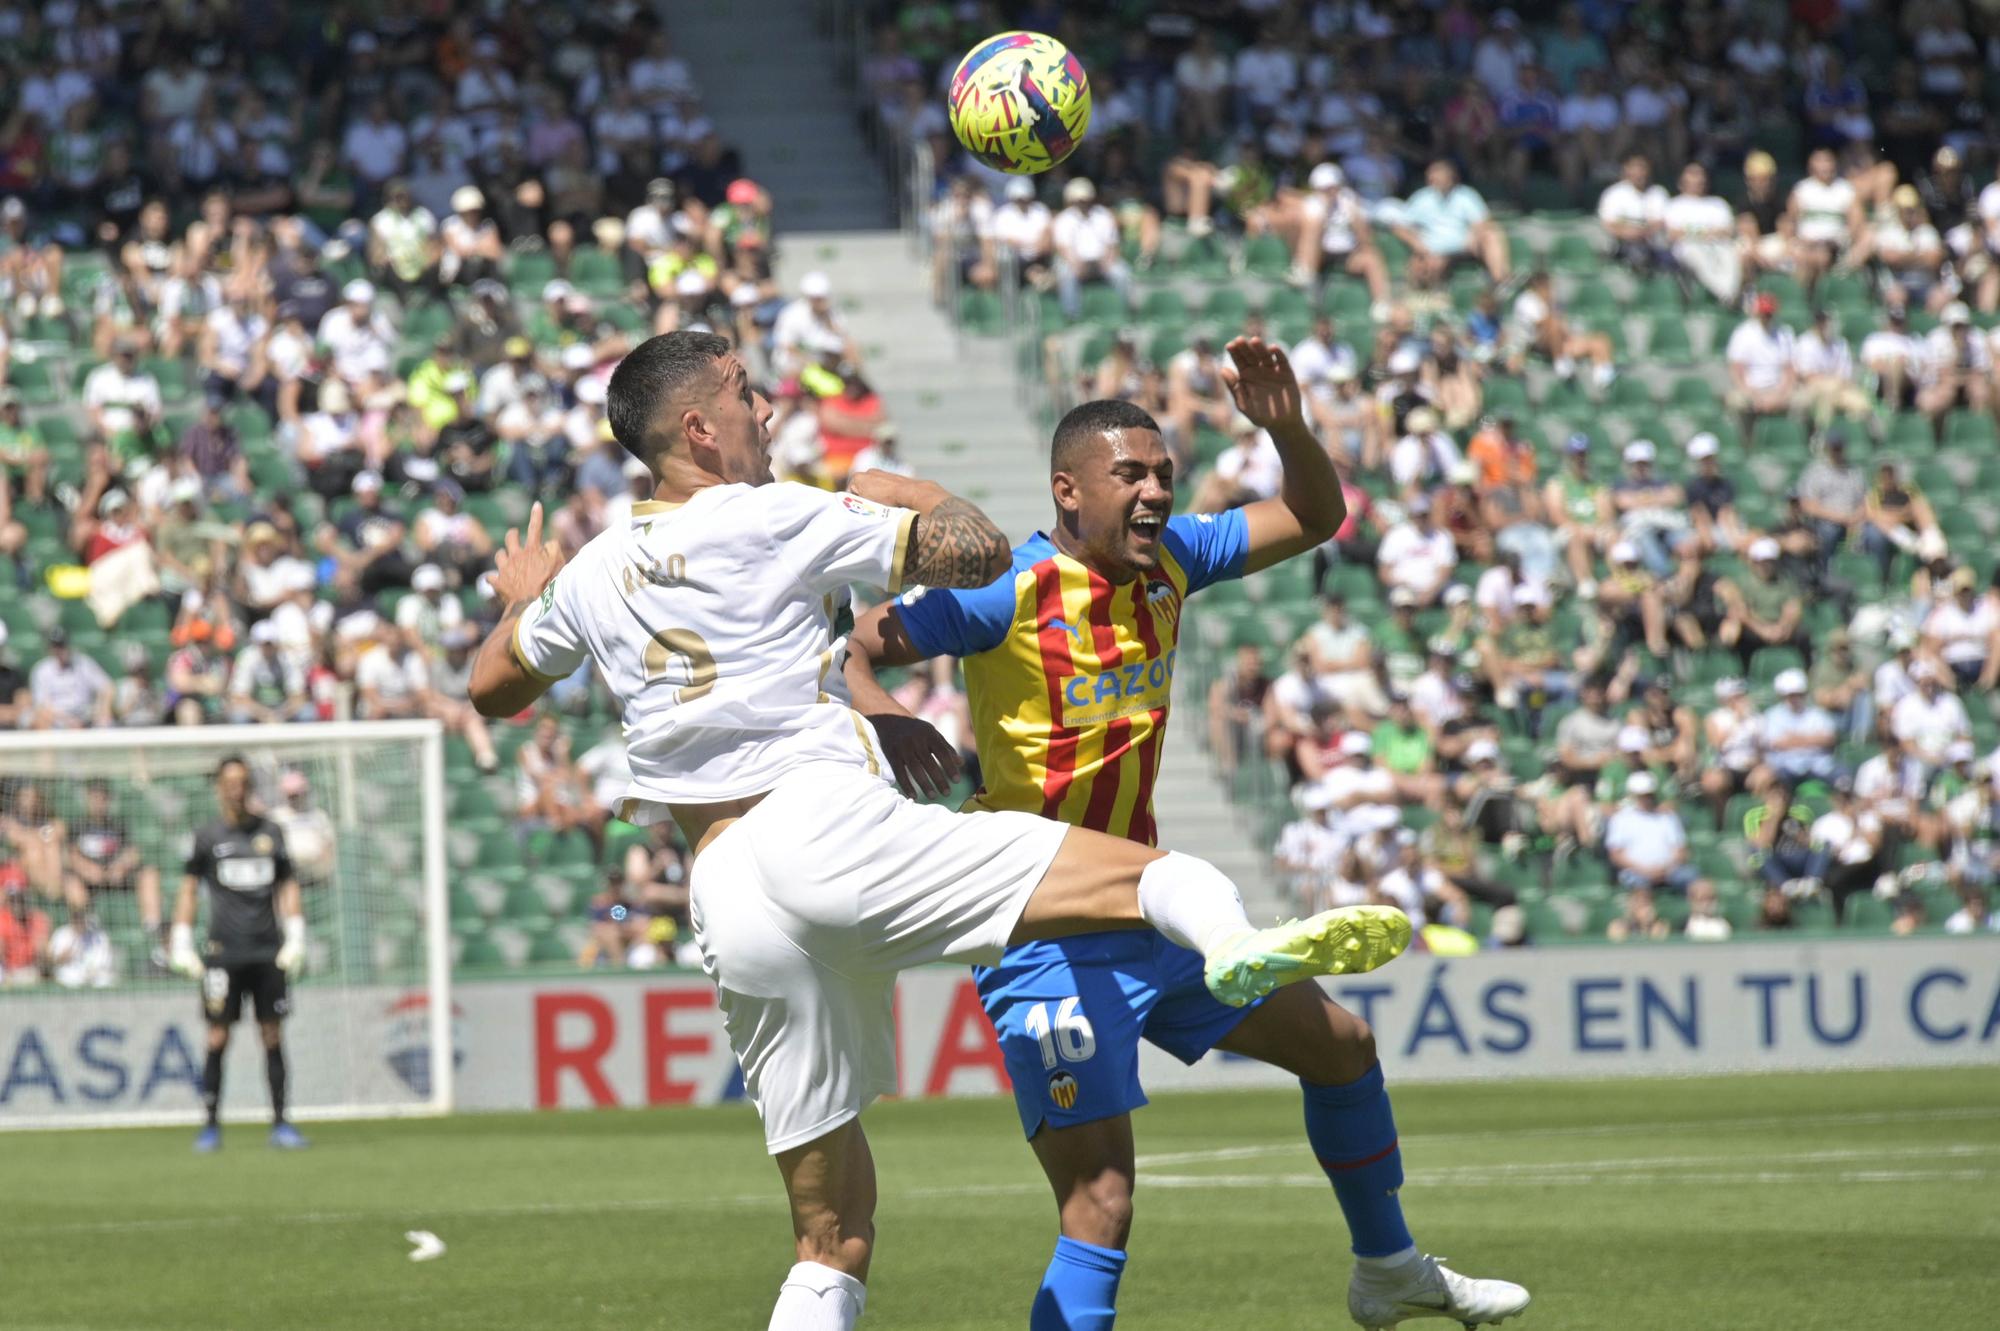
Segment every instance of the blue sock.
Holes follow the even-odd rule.
[[[1397,1194],[1404,1180],[1397,1135],[1379,1063],[1360,1078],[1344,1085],[1320,1086],[1303,1083],[1307,1137],[1320,1164],[1329,1177],[1350,1230],[1353,1252],[1359,1257],[1386,1257],[1413,1247]]]
[[[1115,1324],[1117,1290],[1127,1258],[1126,1252],[1060,1237],[1031,1311],[1030,1331],[1109,1331]]]

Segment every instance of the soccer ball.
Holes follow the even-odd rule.
[[[1085,135],[1092,110],[1088,81],[1080,62],[1060,41],[1042,34],[1015,30],[991,37],[975,46],[959,64],[949,85],[948,104],[950,123],[959,142],[980,161],[1003,172],[1026,175],[1046,171],[1065,159]]]

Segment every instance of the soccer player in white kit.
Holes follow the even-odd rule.
[[[892,997],[897,971],[929,962],[993,963],[1008,944],[1110,927],[1148,925],[1203,955],[1210,991],[1237,1006],[1296,979],[1374,969],[1408,945],[1410,921],[1394,909],[1360,906],[1258,931],[1249,925],[1234,886],[1209,863],[1019,812],[960,813],[903,799],[845,691],[839,610],[852,583],[897,592],[905,582],[959,588],[985,585],[1009,567],[1008,540],[978,509],[931,483],[874,471],[859,474],[846,495],[772,481],[768,405],[723,337],[682,331],[648,339],[617,367],[606,408],[616,438],[653,472],[655,495],[565,563],[557,543],[542,541],[540,505],[497,557],[496,588],[509,607],[475,658],[470,697],[485,716],[514,715],[587,660],[593,662],[619,700],[634,780],[619,814],[642,825],[672,816],[693,848],[692,922],[732,1045],[790,1196],[798,1252],[769,1324],[773,1331],[847,1331],[861,1314],[873,1235],[874,1171],[857,1116],[872,1098],[895,1090]]]

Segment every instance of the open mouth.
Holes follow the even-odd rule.
[[[1158,541],[1166,522],[1166,515],[1148,512],[1139,512],[1134,515],[1128,524],[1131,531],[1142,540],[1148,542]]]

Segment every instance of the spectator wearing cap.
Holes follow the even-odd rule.
[[[475,414],[488,419],[497,418],[502,411],[525,400],[533,392],[549,392],[549,380],[537,363],[533,345],[526,336],[514,335],[504,340],[501,349],[503,358],[488,366],[479,377]]]
[[[1318,163],[1308,175],[1306,192],[1294,202],[1296,238],[1293,245],[1293,266],[1290,277],[1295,285],[1311,285],[1328,271],[1361,278],[1367,286],[1372,306],[1386,310],[1391,294],[1388,269],[1373,234],[1364,202],[1347,181],[1346,174],[1338,164],[1330,161]]]
[[[1725,400],[1738,415],[1743,439],[1754,442],[1754,424],[1763,417],[1787,415],[1793,405],[1797,381],[1795,338],[1790,329],[1777,322],[1778,302],[1769,292],[1760,292],[1751,299],[1751,316],[1736,327],[1727,341],[1725,357],[1731,385]]]
[[[1527,582],[1512,590],[1514,611],[1496,628],[1490,626],[1481,641],[1478,655],[1497,706],[1514,711],[1525,734],[1540,739],[1544,711],[1574,696],[1572,680],[1557,642],[1553,625],[1553,597],[1545,582]]]
[[[1377,554],[1377,565],[1382,582],[1392,593],[1407,593],[1412,607],[1423,608],[1436,603],[1458,562],[1458,552],[1450,534],[1435,524],[1430,498],[1419,492],[1404,505],[1407,517],[1385,533]]]
[[[1946,245],[1936,226],[1928,218],[1917,190],[1908,184],[1896,186],[1891,195],[1889,212],[1867,231],[1849,258],[1854,261],[1870,260],[1880,275],[1886,298],[1907,306],[1937,310],[1953,298],[1954,288],[1945,282]]]
[[[1333,795],[1318,784],[1302,787],[1296,800],[1302,816],[1283,825],[1273,849],[1273,866],[1284,878],[1300,910],[1316,908],[1329,894],[1333,883],[1337,881],[1351,841],[1334,823]]]
[[[1740,550],[1748,539],[1748,533],[1737,512],[1735,483],[1721,471],[1720,442],[1714,434],[1702,431],[1688,440],[1686,452],[1694,473],[1684,484],[1688,517],[1692,527],[1692,547],[1683,547],[1683,553],[1704,554]]]
[[[1453,266],[1464,261],[1483,265],[1496,283],[1509,277],[1509,256],[1505,234],[1493,223],[1483,197],[1460,180],[1455,164],[1440,158],[1426,168],[1425,185],[1405,200],[1390,230],[1412,251],[1406,273],[1411,284],[1419,289],[1441,286]]]
[[[60,624],[45,631],[43,655],[28,672],[28,728],[40,730],[77,729],[110,724],[112,681],[96,660],[72,648],[67,631]]]
[[[1542,486],[1542,507],[1552,526],[1553,535],[1566,560],[1573,581],[1579,588],[1596,586],[1593,571],[1596,554],[1612,542],[1616,528],[1609,487],[1590,474],[1590,436],[1580,432],[1571,434],[1564,444],[1562,465]]]
[[[1640,545],[1621,537],[1610,544],[1606,577],[1595,585],[1598,602],[1615,626],[1615,636],[1609,648],[1614,656],[1635,642],[1640,642],[1659,659],[1669,651],[1668,627],[1679,626],[1685,639],[1689,635],[1678,619],[1672,618],[1669,600],[1674,588],[1647,568]]]
[[[1793,668],[1780,671],[1773,684],[1779,700],[1763,712],[1760,722],[1764,766],[1769,778],[1789,789],[1808,779],[1831,781],[1840,771],[1833,752],[1839,732],[1834,718],[1810,700],[1805,671]]]
[[[1462,463],[1463,457],[1454,438],[1442,428],[1442,422],[1436,410],[1428,405],[1414,407],[1404,416],[1404,429],[1389,449],[1388,463],[1390,474],[1400,494],[1408,495],[1423,488],[1445,482]]]
[[[262,724],[312,719],[303,670],[283,654],[276,624],[267,618],[251,627],[249,644],[239,652],[230,675],[225,715],[230,722]]]
[[[1332,764],[1317,778],[1316,785],[1330,800],[1333,824],[1352,840],[1381,834],[1397,827],[1401,820],[1393,774],[1375,764],[1370,736],[1361,730],[1350,730],[1341,734],[1334,748]]]
[[[441,252],[437,221],[432,213],[414,202],[408,183],[399,178],[386,183],[383,206],[369,220],[365,253],[373,283],[394,293],[407,306],[413,296],[431,294],[437,290]]]
[[[319,323],[314,340],[328,351],[333,376],[351,385],[365,385],[390,375],[397,331],[387,315],[375,305],[377,291],[373,283],[356,277],[341,288],[341,303],[328,311]]]
[[[1960,688],[1992,689],[2000,666],[2000,609],[1992,595],[1980,595],[1974,570],[1963,565],[1951,574],[1944,591],[1935,602],[1921,625],[1925,654],[1951,671]],[[1917,673],[1913,664],[1909,674],[1914,681]]]
[[[1918,364],[1916,406],[1931,422],[1934,439],[1942,445],[1946,418],[1956,408],[1984,414],[1992,402],[1990,378],[1992,362],[1987,342],[1971,325],[1970,312],[1963,302],[1951,301],[1939,312],[1939,324],[1924,339]]]
[[[1742,256],[1738,247],[1736,218],[1728,203],[1710,193],[1707,169],[1698,162],[1690,162],[1680,171],[1677,193],[1668,202],[1662,221],[1673,258],[1680,269],[1719,303],[1732,307],[1740,295],[1743,282]]]
[[[1686,540],[1689,527],[1686,496],[1679,484],[1656,470],[1657,449],[1651,440],[1634,438],[1623,450],[1625,470],[1611,488],[1611,504],[1619,525],[1619,538],[1636,545],[1646,566],[1657,576],[1664,578],[1673,572],[1676,549]]]
[[[1709,803],[1717,832],[1723,829],[1728,799],[1737,794],[1754,788],[1751,781],[1761,773],[1761,720],[1742,678],[1728,677],[1717,681],[1714,690],[1716,705],[1703,720],[1703,736],[1710,761],[1704,766],[1698,782]]]
[[[1720,645],[1734,649],[1747,676],[1756,652],[1766,647],[1791,646],[1810,659],[1812,644],[1801,628],[1805,596],[1798,582],[1780,567],[1781,551],[1777,541],[1764,536],[1751,542],[1747,551],[1751,569],[1747,577],[1719,579],[1714,590],[1725,611],[1717,636]]]
[[[1120,253],[1121,233],[1112,211],[1097,200],[1097,190],[1089,179],[1079,176],[1067,181],[1063,191],[1063,207],[1051,223],[1051,238],[1055,253],[1055,281],[1060,306],[1069,320],[1076,321],[1082,314],[1082,288],[1086,285],[1111,285],[1127,308],[1132,300],[1132,273]]]
[[[1632,152],[1624,158],[1619,178],[1601,193],[1597,207],[1597,219],[1610,242],[1613,261],[1637,273],[1648,274],[1657,271],[1672,271],[1675,267],[1663,220],[1669,200],[1665,188],[1653,182],[1651,162],[1643,152]]]
[[[1659,804],[1657,779],[1649,772],[1640,769],[1627,778],[1625,786],[1626,801],[1606,821],[1603,844],[1620,886],[1628,891],[1656,892],[1662,890],[1685,892],[1698,876],[1688,861],[1688,837],[1678,813]]]
[[[1003,201],[992,211],[989,226],[996,264],[1012,265],[1020,285],[1046,291],[1053,283],[1054,244],[1053,233],[1054,214],[1038,197],[1033,182],[1023,177],[1013,177],[1005,185]]]
[[[1880,579],[1887,583],[1897,550],[1912,555],[1922,564],[1944,559],[1947,553],[1947,543],[1928,497],[1914,481],[1907,478],[1901,465],[1895,459],[1883,458],[1877,464],[1876,477],[1865,498],[1862,548],[1875,556]]]
[[[410,579],[411,593],[398,600],[394,618],[397,625],[407,634],[412,634],[425,650],[434,655],[439,651],[448,632],[465,622],[463,607],[457,599],[447,594],[447,576],[443,568],[433,563],[425,563],[415,568]]]
[[[1955,743],[1972,739],[1969,719],[1960,697],[1944,688],[1939,668],[1927,659],[1918,659],[1909,670],[1917,690],[1898,701],[1888,716],[1888,729],[1912,757],[1932,768],[1943,767],[1948,751]]]
[[[366,720],[398,719],[425,716],[430,673],[427,660],[411,636],[388,621],[371,616],[375,620],[360,643],[355,660],[356,717]]]
[[[1820,455],[1803,469],[1796,484],[1801,508],[1814,527],[1818,541],[1821,567],[1852,536],[1870,553],[1865,503],[1868,485],[1863,471],[1849,460],[1846,435],[1836,430],[1826,435]]]
[[[454,478],[442,478],[431,490],[432,505],[419,513],[412,527],[413,542],[425,559],[446,569],[457,569],[466,581],[476,576],[492,557],[495,541],[477,516],[463,510],[464,490]],[[442,593],[442,585],[432,590]]]
[[[858,364],[860,357],[842,317],[833,308],[831,282],[823,272],[808,272],[800,281],[800,295],[781,309],[772,327],[773,369],[783,377],[795,376],[808,365],[831,353]]]
[[[354,476],[350,487],[355,503],[336,519],[332,529],[339,545],[330,549],[324,535],[319,543],[320,554],[333,556],[338,567],[336,578],[345,588],[367,595],[385,587],[406,585],[411,569],[401,550],[408,530],[402,513],[384,496],[384,479],[380,473],[367,468]]]
[[[477,186],[468,184],[454,190],[450,199],[452,212],[440,229],[439,282],[444,285],[470,286],[473,282],[497,276],[504,251],[498,226],[485,213],[485,197]]]
[[[202,513],[203,489],[199,477],[182,476],[169,483],[161,515],[152,526],[152,542],[162,590],[177,598],[187,590],[206,586],[213,575],[226,565],[225,538],[235,534]]]

